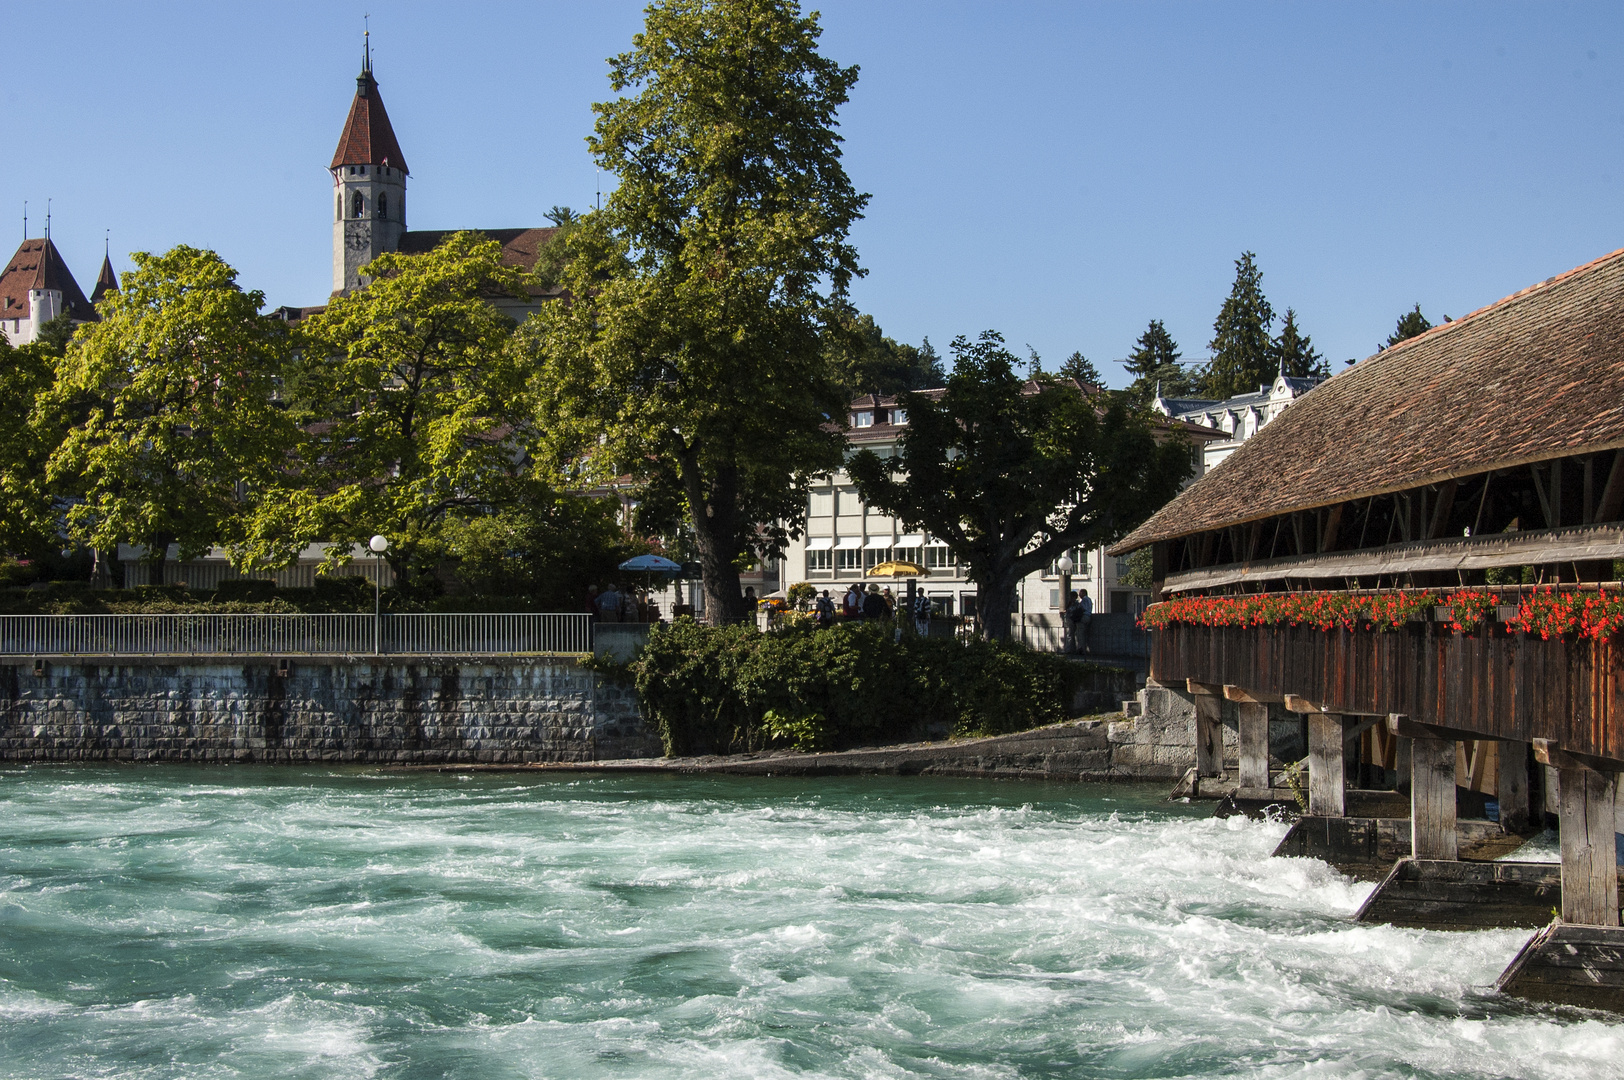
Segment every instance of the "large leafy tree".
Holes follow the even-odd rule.
[[[1161,320],[1151,320],[1136,342],[1134,349],[1122,363],[1133,378],[1125,394],[1134,407],[1147,407],[1159,392],[1169,398],[1187,397],[1196,391],[1195,381],[1182,365],[1179,347]]]
[[[1279,332],[1273,340],[1273,350],[1277,371],[1289,377],[1301,378],[1330,377],[1329,362],[1313,347],[1310,336],[1302,332],[1296,321],[1294,309],[1288,308]]]
[[[831,357],[826,334],[859,267],[847,233],[866,203],[843,171],[835,117],[859,73],[818,54],[819,20],[786,0],[667,0],[651,4],[631,50],[610,60],[612,88],[629,96],[594,106],[598,121],[588,146],[601,165],[619,179],[602,210],[585,214],[567,240],[566,299],[547,308],[525,334],[537,355],[536,401],[559,461],[578,480],[624,477],[643,488],[680,493],[702,569],[707,608],[713,618],[739,618],[744,612],[736,562],[748,553],[771,554],[803,520],[808,477],[840,464],[847,401],[841,367]]]
[[[46,421],[36,410],[36,401],[44,398],[52,387],[61,354],[40,341],[14,348],[0,333],[0,551],[32,555],[56,539],[56,517],[45,476],[45,464],[61,437],[60,426]]]
[[[60,362],[56,381],[37,409],[44,426],[66,416],[67,431],[46,465],[47,480],[74,500],[66,515],[73,538],[103,550],[125,541],[145,546],[152,562],[161,563],[171,542],[178,545],[181,559],[197,558],[212,546],[240,539],[247,513],[273,488],[296,435],[291,420],[272,400],[289,351],[283,322],[260,314],[264,295],[238,287],[235,271],[213,252],[180,246],[162,255],[133,254],[136,267],[100,305],[101,320],[81,330]]]
[[[1211,359],[1203,380],[1202,391],[1206,397],[1221,399],[1252,391],[1273,381],[1277,369],[1270,330],[1275,315],[1262,290],[1262,272],[1256,265],[1254,253],[1247,251],[1236,262],[1236,274],[1232,289],[1215,321],[1213,338],[1209,344]]]
[[[1172,498],[1193,469],[1190,447],[1177,435],[1159,433],[1144,412],[1130,409],[1117,395],[1089,395],[1045,379],[1030,393],[1001,337],[990,330],[973,342],[961,337],[954,341],[955,368],[939,401],[917,394],[905,396],[910,420],[894,458],[881,459],[866,449],[852,458],[847,468],[866,502],[944,540],[978,584],[977,607],[987,637],[1008,638],[1014,589],[1020,580],[1076,546],[1092,547],[1119,538]]]
[[[500,244],[473,233],[458,233],[424,255],[384,254],[363,269],[371,284],[334,300],[299,328],[300,361],[287,386],[306,436],[288,470],[280,497],[263,503],[243,546],[245,563],[265,567],[287,564],[309,542],[328,541],[328,559],[340,562],[376,533],[391,541],[387,559],[403,587],[425,580],[432,564],[446,555],[445,524],[451,520],[514,506],[538,493],[531,451],[533,431],[524,397],[530,368],[512,347],[514,323],[490,302],[500,296],[525,299],[525,276],[502,262]]]

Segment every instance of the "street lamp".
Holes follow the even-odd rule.
[[[1059,575],[1059,604],[1062,623],[1062,634],[1063,648],[1068,652],[1072,651],[1073,645],[1070,641],[1071,633],[1071,621],[1069,615],[1071,576],[1075,563],[1068,554],[1063,554],[1057,562],[1057,568]]]
[[[368,546],[373,554],[375,562],[374,582],[375,592],[374,655],[381,655],[381,563],[383,554],[388,550],[389,542],[387,538],[380,534],[371,537]]]

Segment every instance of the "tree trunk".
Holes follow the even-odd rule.
[[[740,549],[740,530],[733,478],[726,470],[707,485],[699,473],[696,454],[682,455],[682,478],[699,553],[705,602],[705,620],[712,625],[725,625],[740,621],[746,616],[739,573],[733,562]]]
[[[1010,574],[1006,573],[986,582],[978,583],[977,606],[983,637],[989,640],[1008,640],[1011,635],[1011,608],[1015,582]]]

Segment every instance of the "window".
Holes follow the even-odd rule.
[[[925,558],[925,566],[929,569],[949,569],[954,565],[950,550],[944,545],[931,545],[924,548]]]
[[[1052,609],[1058,609],[1061,607],[1060,598],[1060,589],[1051,589],[1049,593],[1049,607]]]
[[[864,550],[866,568],[871,569],[875,566],[885,562],[891,561],[891,553],[889,547],[875,548],[870,547]]]
[[[388,209],[387,192],[382,192],[377,198],[377,217],[381,220],[387,220],[388,216]]]
[[[891,423],[898,425],[905,425],[908,421],[907,410],[899,408],[891,409]]]
[[[832,569],[832,551],[826,548],[821,550],[808,550],[807,555],[807,568],[808,572],[828,571]]]
[[[364,208],[364,198],[362,192],[357,192],[353,194],[352,207],[352,217],[358,219],[363,216]]]
[[[843,572],[856,572],[861,571],[864,552],[861,548],[844,548],[837,551],[837,568]]]
[[[838,503],[837,508],[837,514],[841,516],[860,516],[862,512],[862,504],[858,495],[854,489],[842,489],[837,494]]]
[[[920,562],[921,552],[919,547],[899,547],[893,549],[893,556],[896,560],[909,562],[919,565],[925,565]]]
[[[874,412],[865,410],[856,412],[852,416],[852,426],[856,428],[864,428],[871,427],[874,422]]]
[[[341,194],[337,196],[335,208],[335,220],[343,220],[343,199]]]
[[[832,516],[834,509],[834,491],[812,491],[810,497],[809,517],[827,517]]]
[[[1072,559],[1073,565],[1072,574],[1073,578],[1091,576],[1091,570],[1086,552],[1075,548],[1065,553]],[[1059,577],[1058,557],[1052,560],[1045,572],[1046,577]]]

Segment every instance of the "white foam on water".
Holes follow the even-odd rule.
[[[1202,818],[1131,792],[1003,785],[882,779],[821,783],[645,779],[516,782],[506,777],[411,777],[242,769],[222,783],[207,770],[85,771],[11,773],[0,793],[0,1015],[17,1055],[0,1073],[142,1076],[971,1077],[1077,1076],[1624,1077],[1624,1027],[1596,1014],[1537,1008],[1496,997],[1491,984],[1528,935],[1504,930],[1451,935],[1348,922],[1370,889],[1313,860],[1269,858],[1284,824]]]

